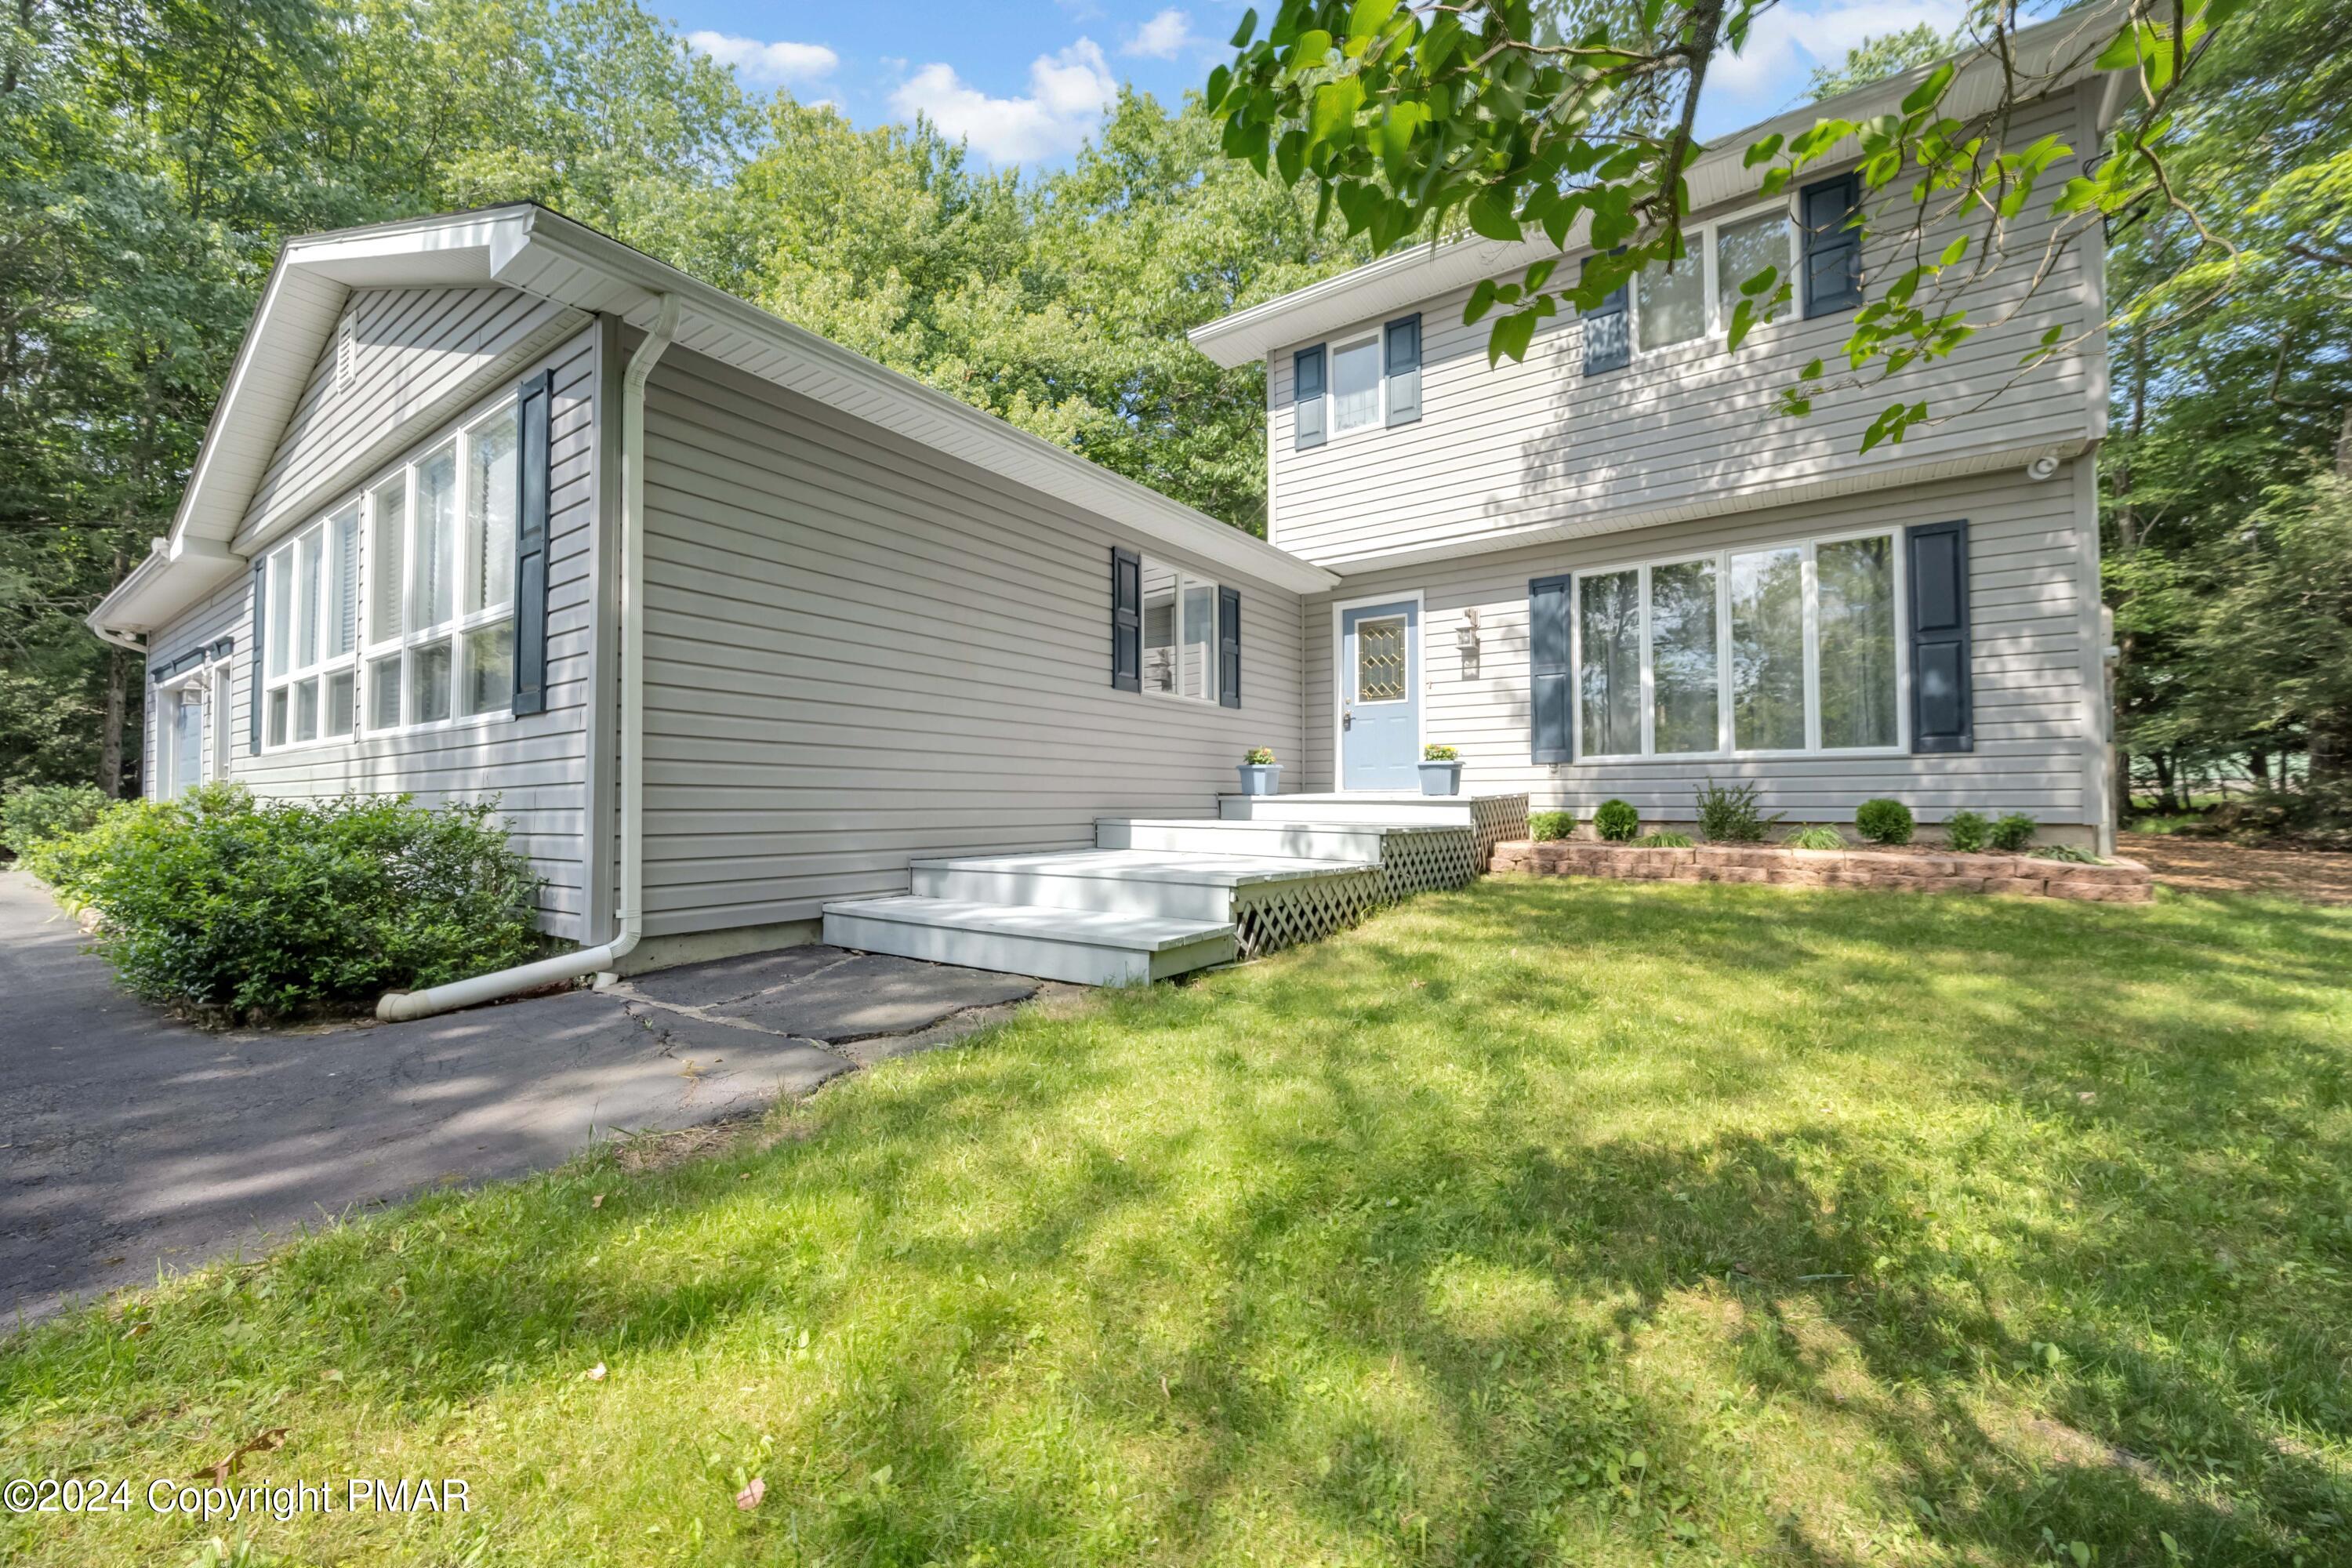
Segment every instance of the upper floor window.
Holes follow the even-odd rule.
[[[1671,266],[1652,262],[1636,277],[1632,293],[1634,342],[1644,353],[1727,331],[1746,286],[1769,267],[1771,280],[1753,289],[1759,320],[1767,319],[1766,301],[1793,277],[1799,259],[1798,231],[1788,202],[1766,209],[1686,226],[1684,237],[1685,254]]]
[[[1292,383],[1294,447],[1303,449],[1321,446],[1331,436],[1412,423],[1420,418],[1422,370],[1421,316],[1417,313],[1386,322],[1378,329],[1295,352]]]
[[[511,401],[369,486],[361,496],[302,531],[265,558],[263,746],[268,750],[508,713],[513,700],[519,439],[518,409]]]
[[[1571,623],[1577,755],[1587,760],[1649,756],[1721,756],[1897,750],[1905,743],[1899,721],[1904,639],[1896,535],[1885,531],[1656,561],[1576,575]]]

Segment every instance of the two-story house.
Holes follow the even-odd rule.
[[[1801,421],[1771,411],[1798,364],[1841,343],[1882,258],[1838,254],[1807,207],[1851,198],[1838,167],[1786,199],[1759,200],[1737,137],[1693,168],[1692,267],[1638,280],[1606,310],[1541,331],[1525,361],[1492,369],[1462,301],[1478,278],[1517,273],[1530,249],[1481,242],[1412,249],[1201,328],[1193,341],[1223,363],[1268,365],[1271,540],[1256,540],[540,208],[521,205],[313,237],[285,247],[241,349],[168,536],[90,616],[93,629],[147,654],[149,793],[231,778],[274,797],[404,792],[427,801],[496,795],[540,874],[541,926],[576,952],[448,994],[386,1003],[389,1016],[579,974],[814,939],[1082,980],[1154,977],[1312,934],[1387,891],[1461,877],[1525,806],[1630,799],[1656,819],[1687,816],[1699,780],[1750,780],[1793,821],[1846,821],[1868,795],[1903,797],[1930,824],[1952,809],[2026,810],[2060,836],[2102,833],[2103,696],[2092,467],[2105,405],[2095,235],[2012,315],[1905,387],[1950,417],[1864,456],[1856,448],[1879,394],[1831,395]],[[1721,291],[1735,267],[1784,253],[1806,290],[1735,356],[1721,346]],[[1282,812],[1219,813],[1244,751],[1261,745],[1292,763]],[[1462,748],[1468,802],[1418,805],[1391,796],[1428,741]],[[2102,111],[2092,87],[2064,84],[2032,107],[2032,124],[2091,147]],[[2090,333],[2079,353],[2015,379],[2018,356],[2053,321]],[[2031,226],[1984,294],[2021,298]],[[1908,89],[1900,78],[1838,105],[1852,115]]]

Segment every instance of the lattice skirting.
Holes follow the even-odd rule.
[[[1295,944],[1318,940],[1354,924],[1387,900],[1381,870],[1370,868],[1339,871],[1327,876],[1237,889],[1233,912],[1242,955],[1253,959]]]
[[[1448,826],[1429,828],[1389,829],[1381,837],[1382,875],[1387,899],[1400,900],[1421,891],[1464,887],[1478,874],[1474,827]]]
[[[1475,852],[1476,871],[1483,873],[1490,868],[1495,847],[1499,843],[1524,840],[1530,837],[1528,826],[1529,796],[1523,795],[1480,796],[1473,798],[1473,829],[1475,837]]]

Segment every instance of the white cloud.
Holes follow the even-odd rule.
[[[1189,15],[1180,8],[1164,8],[1147,21],[1121,46],[1121,54],[1171,61],[1205,42],[1192,31]]]
[[[1711,127],[1702,125],[1702,134],[1717,134],[1807,100],[1807,82],[1815,66],[1835,65],[1866,37],[1898,33],[1923,23],[1948,34],[1963,19],[1965,0],[1829,0],[1825,4],[1776,6],[1759,16],[1739,56],[1717,55],[1709,65],[1706,89]]]
[[[705,29],[688,33],[687,44],[721,64],[734,67],[743,81],[755,86],[772,87],[822,79],[839,67],[839,56],[826,46],[787,41],[766,42]]]
[[[892,93],[891,105],[900,116],[928,115],[948,136],[967,139],[974,150],[995,163],[1034,161],[1074,151],[1098,125],[1103,107],[1116,97],[1118,86],[1099,47],[1085,37],[1055,55],[1039,57],[1030,66],[1028,96],[995,99],[967,84],[947,63],[927,63]]]

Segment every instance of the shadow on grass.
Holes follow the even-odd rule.
[[[995,1032],[972,1050],[894,1068],[830,1092],[803,1113],[807,1136],[633,1182],[592,1166],[329,1234],[278,1262],[162,1299],[142,1341],[84,1318],[0,1352],[0,1418],[38,1442],[137,1450],[135,1406],[168,1409],[194,1386],[278,1397],[335,1367],[344,1398],[441,1411],[561,1382],[589,1354],[677,1368],[813,1336],[767,1511],[711,1525],[878,1563],[1235,1555],[1480,1563],[1644,1558],[1697,1547],[1840,1565],[1876,1560],[1890,1545],[1970,1561],[2021,1561],[2084,1542],[2104,1563],[2167,1562],[2166,1536],[2196,1563],[2352,1560],[2347,1375],[2352,1121],[2345,1113],[2352,920],[2174,899],[2147,910],[1752,889],[1504,881],[1417,903],[1316,951]]]

